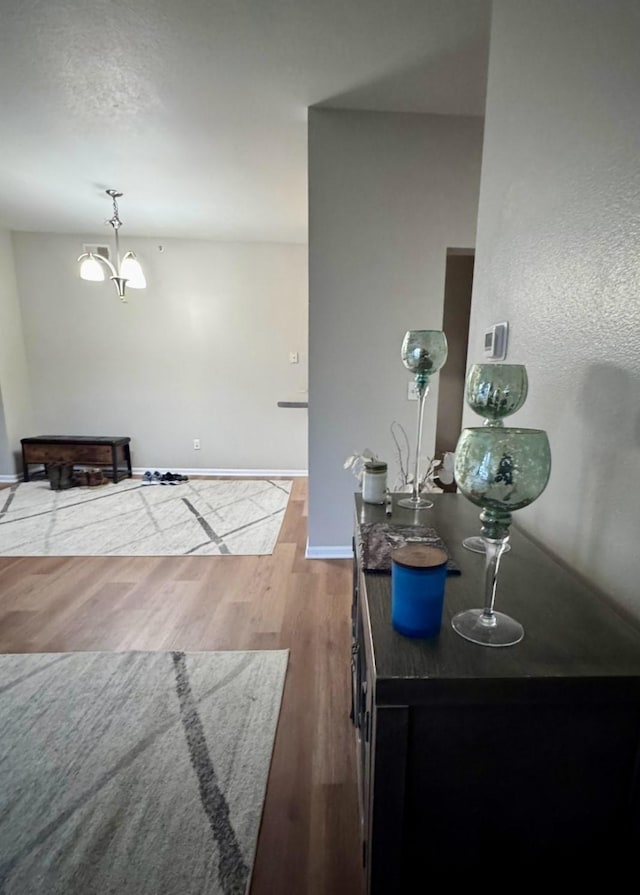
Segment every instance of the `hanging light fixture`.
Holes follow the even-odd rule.
[[[105,268],[109,271],[110,279],[114,282],[119,296],[123,302],[127,301],[125,291],[125,287],[136,289],[146,289],[146,280],[140,264],[133,252],[128,251],[120,261],[119,232],[122,222],[119,217],[117,201],[123,194],[115,189],[107,189],[106,194],[111,197],[113,204],[113,216],[107,221],[113,227],[115,235],[116,265],[103,255],[91,252],[85,252],[79,256],[78,261],[81,262],[80,275],[82,279],[93,281],[105,281]]]

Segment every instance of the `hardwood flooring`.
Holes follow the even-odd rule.
[[[290,659],[251,887],[251,895],[359,895],[364,891],[360,861],[361,847],[358,816],[354,733],[349,719],[351,562],[306,560],[306,479],[296,479],[277,545],[271,556],[171,557],[0,557],[0,652],[49,652],[87,650],[200,650],[289,648]]]

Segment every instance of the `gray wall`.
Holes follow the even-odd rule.
[[[278,409],[277,401],[300,396],[307,386],[307,262],[305,245],[223,244],[204,241],[129,239],[123,229],[122,244],[139,254],[148,280],[148,289],[128,291],[129,304],[121,304],[111,283],[91,283],[80,280],[76,260],[84,242],[112,242],[109,232],[93,237],[27,233],[15,233],[16,267],[38,431],[54,433],[121,434],[132,436],[133,464],[140,467],[226,469],[307,469],[307,411]],[[299,351],[300,364],[289,364],[290,351]],[[201,450],[193,451],[193,438],[201,438]]]
[[[349,547],[352,530],[352,495],[358,483],[342,466],[349,453],[369,447],[389,462],[391,477],[397,472],[389,427],[395,419],[406,428],[414,444],[416,403],[407,401],[407,383],[412,379],[400,360],[401,343],[406,329],[442,329],[446,247],[474,247],[481,155],[482,119],[474,118],[311,109],[309,116],[309,190],[310,212],[309,251],[310,329],[309,550]],[[433,453],[438,379],[436,375],[425,406],[424,454]]]
[[[560,556],[629,609],[640,613],[637,566],[640,525],[638,486],[640,479],[640,146],[640,5],[634,0],[602,3],[591,0],[495,0],[493,18],[469,362],[481,360],[482,332],[487,325],[507,318],[512,329],[508,361],[527,363],[530,382],[529,399],[513,423],[547,429],[553,452],[553,471],[548,488],[536,504],[518,514],[517,521]]]
[[[19,468],[20,437],[30,434],[33,423],[30,393],[21,314],[18,298],[11,234],[5,230],[0,230],[0,476],[13,476]]]

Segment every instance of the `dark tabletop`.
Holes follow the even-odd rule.
[[[370,625],[378,684],[392,684],[394,679],[414,679],[437,682],[446,690],[446,681],[503,679],[507,690],[510,682],[530,681],[532,689],[546,680],[582,681],[597,678],[605,689],[627,678],[640,678],[640,629],[614,610],[612,602],[585,584],[513,526],[511,532],[511,551],[503,556],[499,574],[495,608],[516,618],[525,628],[524,640],[512,647],[486,648],[466,641],[451,629],[451,617],[461,610],[483,607],[484,557],[462,548],[463,538],[480,533],[479,510],[459,493],[433,494],[434,508],[417,513],[397,507],[395,494],[393,513],[389,520],[382,507],[363,503],[360,494],[356,494],[356,522],[397,521],[405,524],[418,518],[419,523],[432,525],[443,538],[462,574],[447,577],[443,624],[439,636],[429,639],[411,639],[394,632],[391,623],[391,577],[389,573],[365,572]]]

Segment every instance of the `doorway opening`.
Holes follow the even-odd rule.
[[[448,360],[439,373],[439,389],[435,445],[436,457],[442,458],[445,452],[454,451],[461,431],[462,423],[472,291],[475,254],[474,249],[452,248],[447,250],[444,296],[443,327],[448,343]],[[455,484],[442,487],[446,490],[455,490]]]

